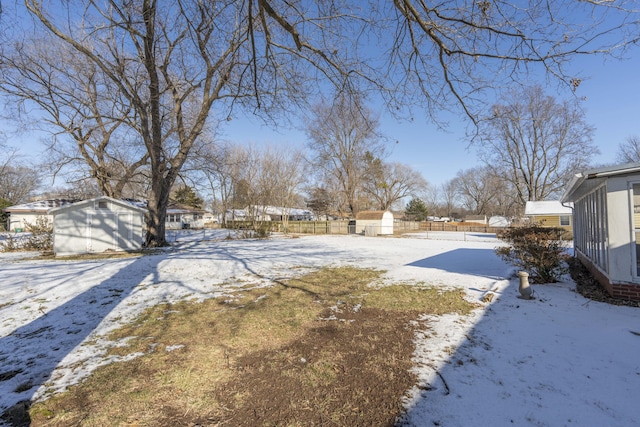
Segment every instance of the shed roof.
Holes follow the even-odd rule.
[[[572,203],[568,203],[564,205],[559,201],[527,201],[525,208],[525,215],[572,215]]]
[[[380,220],[384,218],[385,214],[386,214],[390,215],[393,219],[393,215],[388,211],[363,211],[356,214],[356,220]]]
[[[63,206],[53,208],[48,211],[49,214],[56,214],[63,210],[70,209],[83,206],[92,204],[97,201],[107,200],[113,203],[122,207],[137,211],[144,213],[146,209],[139,206],[126,200],[120,200],[105,196],[101,196],[96,198],[87,200],[79,201],[75,203],[63,205]]]

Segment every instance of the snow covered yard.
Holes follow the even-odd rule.
[[[429,240],[417,235],[407,238],[373,238],[358,236],[312,236],[297,238],[277,236],[269,240],[226,240],[228,231],[185,231],[168,237],[176,243],[173,249],[145,257],[77,261],[51,260],[17,260],[15,255],[0,254],[0,412],[20,401],[40,398],[86,377],[96,367],[105,363],[104,350],[109,344],[100,337],[133,318],[146,307],[164,301],[207,298],[229,293],[248,283],[268,285],[274,280],[300,275],[300,269],[345,265],[383,269],[389,282],[402,282],[464,288],[470,300],[482,304],[470,317],[450,315],[432,318],[431,328],[418,334],[414,368],[420,380],[407,399],[407,416],[402,422],[406,426],[531,425],[542,426],[573,425],[628,426],[640,424],[640,408],[637,404],[640,378],[640,312],[637,308],[611,306],[587,300],[575,293],[570,282],[535,287],[537,299],[528,302],[517,298],[517,280],[513,278],[513,268],[503,263],[492,251],[499,242],[488,238],[459,240]]]

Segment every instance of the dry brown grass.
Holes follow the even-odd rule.
[[[109,338],[127,345],[111,348],[112,353],[123,354],[140,353],[144,355],[127,362],[115,363],[99,368],[84,383],[30,407],[31,426],[81,426],[268,425],[391,425],[401,411],[401,397],[416,379],[409,372],[413,347],[413,331],[408,324],[422,313],[441,314],[451,312],[467,313],[474,308],[459,291],[441,291],[421,285],[376,286],[383,271],[344,267],[327,268],[265,288],[247,288],[233,295],[198,303],[185,301],[151,307],[134,322],[114,332]]]

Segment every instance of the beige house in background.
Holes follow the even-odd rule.
[[[8,223],[6,225],[8,230],[14,232],[26,231],[28,225],[35,225],[39,217],[46,219],[50,225],[53,221],[53,217],[48,213],[50,209],[61,207],[77,202],[77,200],[63,199],[50,199],[31,202],[23,204],[11,206],[4,209],[4,212],[9,213]]]
[[[525,209],[525,214],[532,222],[545,227],[559,227],[564,229],[571,233],[573,225],[572,217],[573,213],[573,203],[562,203],[559,201],[527,201]]]

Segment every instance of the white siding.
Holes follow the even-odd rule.
[[[627,177],[612,177],[607,180],[607,223],[609,235],[609,276],[613,281],[620,282],[630,282],[633,278],[632,266],[635,265],[634,258],[632,231],[633,230],[632,217],[633,208],[631,194],[631,184]]]
[[[356,219],[356,233],[365,233],[365,229],[369,230],[368,235],[393,235],[393,214],[390,212],[384,212],[381,219]]]
[[[66,255],[91,252],[121,251],[141,249],[143,238],[143,214],[140,209],[121,203],[107,197],[75,204],[54,211],[54,252],[58,255]]]
[[[45,213],[31,212],[25,212],[21,213],[15,212],[11,212],[9,218],[9,231],[16,231],[16,229],[21,229],[25,232],[27,224],[35,225],[38,217],[44,217],[48,220],[50,225],[53,221],[53,217]]]

